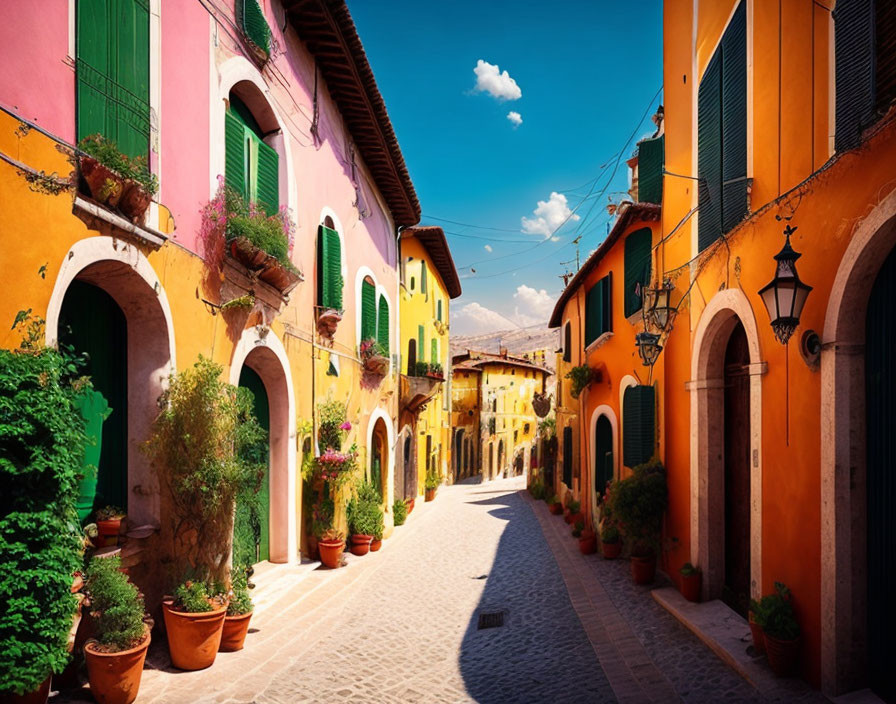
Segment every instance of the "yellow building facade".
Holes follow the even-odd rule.
[[[450,388],[449,321],[450,300],[461,294],[460,282],[442,229],[438,227],[417,227],[403,230],[400,239],[399,269],[400,275],[400,336],[402,348],[399,352],[400,385],[398,439],[396,447],[395,497],[410,500],[423,493],[427,472],[436,472],[443,482],[450,477],[448,469],[451,465],[451,393]]]

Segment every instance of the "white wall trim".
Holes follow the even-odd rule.
[[[372,458],[372,447],[373,433],[377,420],[382,419],[387,431],[388,458],[387,467],[381,469],[386,473],[387,483],[386,496],[384,497],[387,513],[391,513],[391,509],[394,501],[395,475],[396,434],[393,420],[384,408],[376,407],[371,413],[368,422],[366,434],[367,446],[367,453],[366,472],[370,473]]]

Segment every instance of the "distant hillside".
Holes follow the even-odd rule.
[[[501,347],[506,347],[510,355],[519,355],[538,350],[547,350],[551,353],[560,347],[560,329],[548,329],[544,323],[539,325],[478,335],[460,336],[452,335],[450,341],[450,350],[452,355],[462,353],[468,349],[494,353],[498,353]],[[553,355],[549,354],[547,358],[547,364],[551,369],[554,365]]]

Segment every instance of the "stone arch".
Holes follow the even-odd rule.
[[[289,361],[281,340],[268,329],[254,327],[244,330],[234,350],[230,370],[230,383],[237,386],[244,364],[256,372],[264,384],[270,408],[270,429],[269,433],[270,453],[270,561],[277,563],[295,562],[298,556],[298,541],[296,497],[296,442],[295,399]]]
[[[739,289],[727,289],[717,293],[709,302],[701,314],[694,336],[691,364],[691,379],[686,386],[692,394],[690,408],[691,560],[701,567],[704,577],[702,589],[704,599],[718,598],[721,594],[725,576],[723,531],[712,528],[724,520],[724,440],[715,430],[717,419],[724,410],[724,357],[729,336],[739,321],[744,326],[749,352],[751,490],[750,547],[751,597],[759,597],[761,589],[762,452],[761,439],[761,376],[768,366],[762,361],[758,332],[753,311],[745,294]]]
[[[59,337],[59,319],[65,295],[73,281],[79,280],[97,287],[111,296],[124,314],[128,324],[127,345],[127,476],[128,512],[133,525],[160,525],[161,516],[159,482],[148,458],[139,445],[149,438],[152,425],[158,413],[158,400],[176,366],[174,331],[170,307],[164,288],[149,262],[135,245],[109,237],[99,236],[77,241],[64,257],[49,301],[46,318],[46,343],[55,347]]]
[[[370,476],[374,438],[374,434],[378,429],[378,420],[385,426],[385,449],[387,457],[385,462],[381,469],[384,481],[383,496],[387,507],[391,510],[393,500],[395,482],[394,478],[395,466],[395,429],[392,420],[383,408],[375,408],[369,417],[366,435],[368,452],[367,453],[367,476]]]
[[[620,439],[618,421],[615,411],[608,405],[600,405],[593,410],[588,424],[589,470],[589,484],[591,484],[590,499],[593,517],[597,517],[598,498],[597,487],[593,485],[594,468],[596,464],[596,446],[595,439],[597,422],[600,417],[606,417],[612,429],[613,439],[613,467],[614,477],[618,479],[620,475],[620,454],[619,449]]]
[[[840,262],[831,291],[825,317],[821,358],[821,631],[822,690],[829,694],[837,694],[865,686],[867,600],[866,589],[866,527],[864,518],[866,507],[865,349],[865,313],[871,291],[881,266],[896,245],[896,190],[887,196],[858,224]]]
[[[295,175],[293,168],[290,138],[263,77],[255,65],[243,56],[235,56],[218,65],[217,101],[212,101],[210,111],[209,149],[211,170],[210,177],[210,197],[218,189],[217,176],[224,173],[225,157],[223,148],[225,132],[224,121],[225,103],[232,92],[245,102],[264,131],[270,134],[263,140],[280,155],[279,164],[280,202],[297,211]]]

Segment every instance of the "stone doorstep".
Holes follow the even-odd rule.
[[[698,603],[688,602],[675,587],[666,587],[651,591],[654,599],[683,625],[691,631],[721,659],[735,670],[762,694],[779,694],[785,689],[809,689],[807,685],[797,678],[778,678],[771,672],[763,656],[751,656],[746,649],[752,643],[748,622],[720,600]]]

